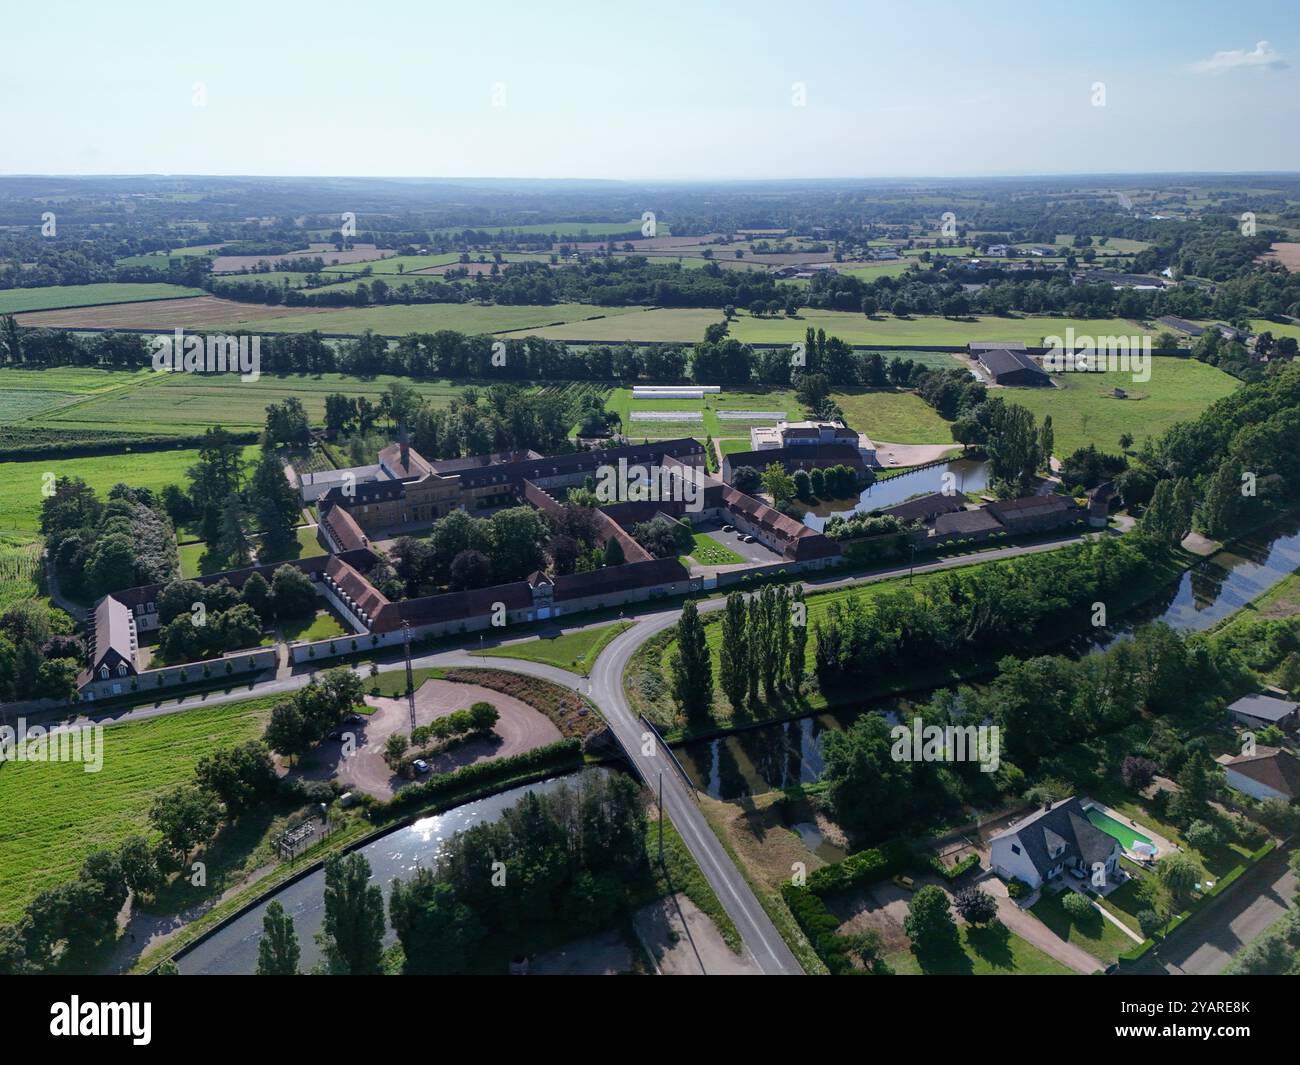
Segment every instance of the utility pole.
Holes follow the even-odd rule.
[[[658,838],[659,860],[662,868],[664,865],[664,818],[663,795],[663,771],[659,770],[659,776],[658,817]]]
[[[416,718],[414,696],[413,673],[411,653],[411,631],[409,623],[403,621],[403,630],[408,707],[409,709],[410,727],[412,735],[416,727]]]

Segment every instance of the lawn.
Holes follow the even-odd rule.
[[[0,314],[84,306],[200,296],[205,294],[199,289],[163,283],[98,283],[85,285],[53,286],[0,290]]]
[[[910,950],[897,952],[886,959],[898,975],[1074,975],[1074,971],[1057,962],[1039,949],[1000,926],[965,926],[960,929],[960,943],[944,951],[919,955]]]
[[[197,449],[178,449],[171,451],[160,451],[93,456],[43,458],[0,463],[0,536],[32,540],[38,536],[40,507],[45,474],[51,473],[56,477],[80,477],[102,497],[115,484],[121,482],[158,491],[168,484],[186,484],[186,470],[197,462]],[[245,451],[245,459],[256,455],[256,446],[250,445]]]
[[[607,625],[579,630],[551,637],[539,637],[498,647],[486,648],[483,653],[488,656],[520,659],[544,663],[588,677],[596,659],[605,646],[628,626],[627,622],[615,622]]]
[[[844,411],[846,423],[858,432],[865,433],[872,441],[908,444],[952,444],[950,424],[915,393],[889,390],[854,389],[850,391],[835,393],[832,398]]]
[[[530,335],[551,339],[586,340],[615,343],[624,341],[647,342],[655,341],[689,343],[701,341],[708,325],[721,321],[723,317],[721,310],[692,308],[654,309],[633,308],[602,308],[603,317],[540,328],[520,326],[513,335],[521,336]]]
[[[1139,446],[1145,438],[1159,436],[1175,423],[1193,419],[1215,401],[1233,392],[1239,383],[1228,374],[1196,360],[1172,357],[1153,357],[1149,382],[1135,383],[1131,374],[1122,372],[1053,374],[1057,388],[1024,388],[1001,390],[996,393],[1032,411],[1040,422],[1045,414],[1052,415],[1055,438],[1054,454],[1065,457],[1078,448],[1093,443],[1101,450],[1118,454],[1120,434],[1130,433]],[[1111,393],[1116,386],[1124,388],[1131,398],[1117,399]]]
[[[699,564],[706,566],[717,566],[737,564],[744,562],[743,558],[728,547],[705,533],[697,532],[692,534],[694,543],[689,555],[694,558]]]
[[[295,542],[286,550],[276,553],[258,553],[258,564],[270,564],[327,554],[317,539],[317,526],[300,526],[295,531]]]
[[[605,318],[635,312],[638,308],[610,308],[578,303],[563,303],[551,305],[483,305],[469,304],[419,304],[358,308],[342,308],[314,314],[292,315],[277,318],[240,320],[240,327],[253,332],[276,333],[318,331],[328,334],[359,334],[368,329],[382,335],[400,337],[412,332],[432,333],[441,330],[453,330],[472,335],[513,331],[531,335],[543,335],[544,327],[595,317]]]
[[[312,642],[338,637],[344,637],[349,634],[329,610],[320,609],[310,618],[293,619],[280,623],[280,629],[285,640],[291,642],[295,641]]]
[[[1080,948],[1107,965],[1117,962],[1119,954],[1137,945],[1132,939],[1094,909],[1083,922],[1076,922],[1069,917],[1062,906],[1064,896],[1046,892],[1028,911],[1061,939]]]
[[[200,756],[260,736],[274,696],[215,706],[197,708],[152,719],[106,726],[102,734],[103,767],[99,773],[86,773],[82,764],[67,762],[10,762],[0,765],[0,904],[0,921],[12,921],[36,893],[74,876],[84,858],[94,850],[117,845],[126,836],[138,833],[152,835],[147,820],[149,805],[158,794],[189,779]]]

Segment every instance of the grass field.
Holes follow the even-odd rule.
[[[165,270],[170,259],[174,259],[197,255],[204,255],[211,251],[215,251],[224,245],[215,243],[174,249],[169,252],[159,251],[123,257],[116,260],[115,265],[122,267],[142,266]]]
[[[632,312],[636,308],[605,308],[584,304],[565,303],[548,305],[415,304],[362,308],[340,308],[313,314],[291,315],[263,319],[249,318],[241,326],[252,331],[279,332],[301,332],[318,330],[324,333],[359,334],[369,329],[384,335],[401,336],[411,332],[433,332],[446,329],[472,334],[524,331],[540,335],[543,327],[556,323],[569,323],[596,316],[615,316]]]
[[[720,543],[715,539],[703,533],[693,533],[694,544],[689,555],[702,565],[707,566],[717,566],[739,564],[745,560],[725,545]]]
[[[133,486],[159,490],[168,484],[186,484],[186,470],[197,461],[198,449],[180,449],[171,451],[93,456],[48,458],[0,463],[0,535],[27,542],[38,536],[40,507],[45,474],[52,473],[56,477],[80,477],[103,497],[114,484],[124,482]],[[251,445],[245,451],[245,459],[256,455],[256,447]]]
[[[0,921],[13,920],[36,893],[74,876],[85,857],[96,849],[112,847],[131,834],[151,834],[146,816],[154,796],[187,780],[201,755],[260,736],[274,696],[197,709],[148,720],[106,726],[102,734],[103,770],[88,774],[79,762],[10,762],[0,765],[0,905]]]
[[[328,610],[318,610],[313,617],[305,619],[297,619],[281,624],[280,628],[286,640],[310,642],[346,636],[347,632],[333,615]]]
[[[1120,953],[1134,947],[1136,943],[1095,910],[1082,921],[1072,920],[1061,905],[1066,893],[1056,894],[1045,892],[1029,911],[1061,939],[1073,944],[1108,965],[1116,961]]]
[[[945,975],[1074,975],[1073,971],[1053,959],[1033,945],[997,925],[980,927],[965,926],[960,929],[960,943],[949,951],[919,957],[910,950],[891,954],[886,959],[898,975],[938,974]]]
[[[123,303],[147,300],[178,298],[203,295],[202,290],[163,283],[100,283],[74,286],[51,286],[0,290],[0,314],[89,305]]]
[[[544,663],[587,677],[595,661],[602,649],[629,625],[625,622],[615,622],[607,625],[572,632],[551,637],[540,637],[499,647],[485,649],[483,653],[488,656],[520,659]]]
[[[691,435],[702,440],[708,435],[722,442],[725,452],[750,449],[749,431],[752,426],[773,424],[782,417],[796,419],[801,416],[802,408],[792,390],[759,386],[740,388],[725,387],[720,394],[708,394],[701,400],[633,400],[631,388],[612,388],[606,399],[606,408],[619,414],[625,433],[632,439],[662,440]],[[683,418],[678,421],[633,421],[631,415],[636,412],[674,413],[702,413],[702,419]],[[778,417],[719,417],[719,412],[744,412]]]
[[[721,310],[691,308],[671,309],[607,308],[606,318],[571,322],[563,325],[531,328],[519,326],[515,335],[534,335],[549,339],[590,340],[614,343],[625,341],[650,342],[654,341],[692,343],[702,340],[707,326],[723,319]]]
[[[11,606],[38,597],[37,575],[40,569],[41,544],[34,542],[18,542],[10,543],[0,540],[0,612]]]
[[[836,393],[832,398],[844,410],[846,423],[859,432],[865,433],[874,441],[910,444],[951,443],[950,424],[914,393],[885,390],[856,389],[850,392]]]
[[[1055,455],[1062,457],[1091,442],[1103,451],[1119,452],[1118,437],[1127,431],[1139,445],[1148,437],[1158,436],[1175,423],[1194,418],[1214,401],[1231,393],[1237,386],[1236,380],[1218,369],[1194,360],[1174,357],[1152,357],[1150,381],[1136,384],[1128,373],[1068,373],[1052,375],[1058,388],[1029,388],[1000,390],[999,395],[1032,411],[1041,423],[1043,416],[1051,413],[1055,436]],[[1111,391],[1118,386],[1136,398],[1115,399]]]
[[[108,428],[188,435],[218,423],[233,430],[258,429],[264,425],[266,406],[296,395],[315,424],[323,420],[325,397],[337,391],[378,402],[390,383],[400,378],[384,376],[363,379],[339,374],[262,376],[255,381],[242,382],[236,374],[144,374],[137,387],[107,395],[91,395],[38,416],[33,424],[68,430]],[[415,381],[401,377],[435,407],[445,406],[465,385],[446,381]]]

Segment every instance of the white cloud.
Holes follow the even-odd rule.
[[[1210,59],[1199,61],[1192,66],[1196,72],[1218,74],[1242,67],[1261,67],[1272,70],[1281,70],[1287,67],[1287,61],[1276,52],[1268,41],[1259,41],[1253,50],[1247,51],[1240,49],[1216,52]]]

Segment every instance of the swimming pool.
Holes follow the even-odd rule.
[[[1135,853],[1134,844],[1144,844],[1150,848],[1150,856],[1155,857],[1156,847],[1151,839],[1130,826],[1111,817],[1094,806],[1088,806],[1085,813],[1091,823],[1117,840],[1125,850]]]

